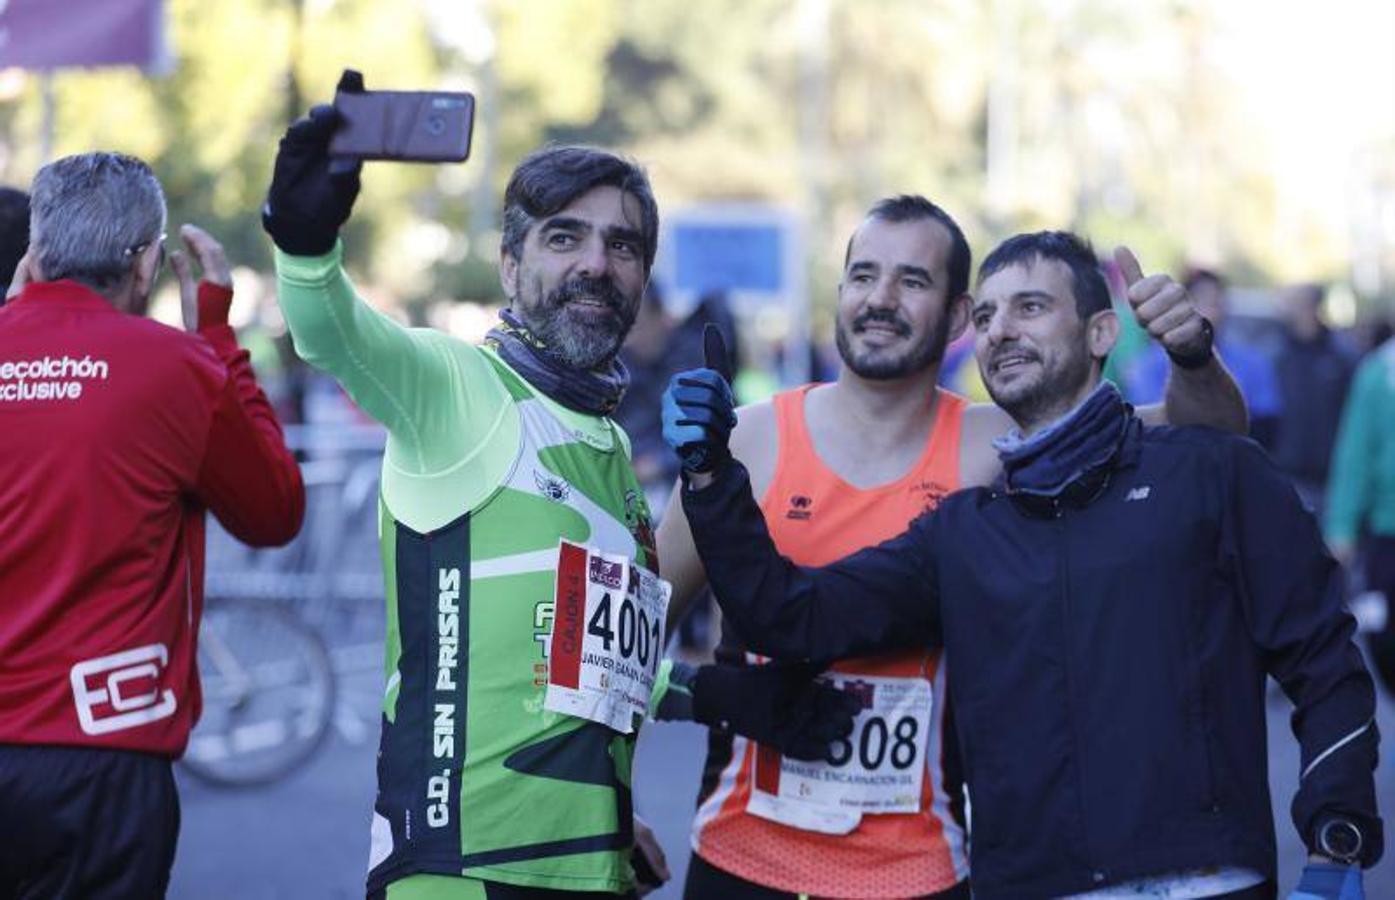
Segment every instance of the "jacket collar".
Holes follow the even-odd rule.
[[[1082,508],[1091,504],[1106,492],[1118,472],[1136,468],[1141,458],[1145,425],[1125,403],[1123,413],[1126,420],[1115,450],[1105,462],[1076,476],[1065,488],[1055,495],[1046,495],[1014,490],[1009,487],[1006,473],[1000,474],[990,489],[992,496],[1008,499],[1021,511],[1030,516],[1042,518],[1056,518],[1063,508]]]
[[[1133,412],[1111,382],[1102,381],[1076,407],[1030,437],[1025,437],[1016,429],[993,442],[1003,466],[1006,488],[1012,493],[1053,497],[1064,493],[1077,481],[1097,470],[1109,467],[1117,455]]]
[[[9,306],[33,308],[40,306],[59,305],[66,307],[119,313],[109,300],[89,287],[73,280],[63,280],[31,283],[5,305]]]

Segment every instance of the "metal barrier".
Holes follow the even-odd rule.
[[[382,691],[384,604],[377,527],[379,481],[386,433],[380,426],[303,426],[286,428],[287,443],[300,459],[308,499],[302,531],[283,548],[251,549],[230,536],[212,516],[208,517],[205,592],[211,607],[227,602],[250,601],[246,606],[272,601],[295,615],[323,639],[337,684],[332,723],[340,737],[354,744],[373,739]]]
[[[287,442],[300,459],[307,496],[305,520],[301,532],[283,548],[256,549],[245,546],[226,533],[213,518],[209,519],[205,593],[211,597],[254,597],[288,602],[296,605],[312,624],[321,624],[326,606],[380,600],[383,595],[377,540],[377,500],[385,431],[377,426],[293,426],[286,429]]]

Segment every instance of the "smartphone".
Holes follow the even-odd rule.
[[[425,91],[375,91],[336,93],[334,104],[343,121],[330,140],[330,155],[353,157],[361,159],[427,162],[462,162],[469,156],[474,114],[474,98],[470,93]]]

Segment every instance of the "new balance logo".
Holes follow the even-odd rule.
[[[1142,486],[1131,489],[1126,496],[1126,502],[1133,501],[1139,501],[1149,499],[1151,488],[1150,486]]]

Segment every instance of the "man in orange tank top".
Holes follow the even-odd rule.
[[[1008,415],[994,405],[973,404],[936,386],[945,347],[968,325],[970,249],[960,228],[946,212],[920,196],[900,196],[876,203],[849,241],[836,312],[836,339],[843,366],[836,382],[799,388],[742,409],[729,448],[746,467],[779,551],[801,565],[821,565],[900,533],[912,518],[958,488],[990,483],[1000,468],[991,441],[1013,427]],[[827,763],[798,763],[729,731],[713,728],[694,830],[685,895],[689,900],[814,897],[878,898],[969,897],[962,789],[949,721],[939,652],[920,652],[838,662],[828,675],[836,684],[869,697],[850,737],[834,744]],[[1214,356],[1200,368],[1173,367],[1164,403],[1139,411],[1145,420],[1246,430],[1245,404],[1228,373]],[[658,531],[659,553],[672,586],[670,629],[707,584],[676,492]],[[1185,352],[1198,339],[1199,319],[1176,308],[1192,304],[1180,291],[1165,309],[1151,307],[1138,320],[1167,349]],[[718,658],[731,662],[760,662],[725,632]]]

